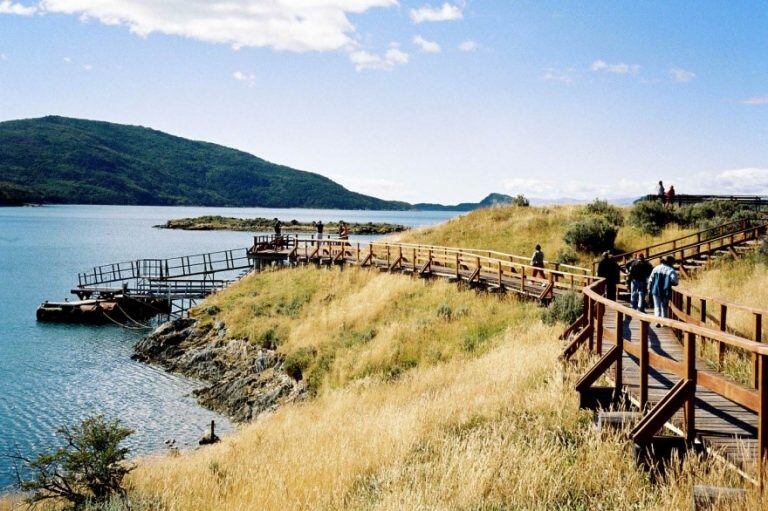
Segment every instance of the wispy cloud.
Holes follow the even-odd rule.
[[[72,61],[71,57],[65,57],[67,56],[63,57],[63,61],[68,64],[72,62]]]
[[[429,5],[425,5],[419,8],[410,10],[410,18],[415,23],[451,21],[464,18],[462,10],[459,6],[446,2],[440,7],[433,7]]]
[[[742,104],[753,106],[762,105],[768,104],[768,96],[758,96],[754,97],[747,98],[741,101]]]
[[[404,182],[392,180],[384,178],[367,178],[359,176],[353,176],[342,174],[329,174],[328,177],[341,184],[345,187],[356,192],[371,195],[390,200],[406,200],[419,198],[417,193]]]
[[[402,51],[397,43],[391,43],[384,55],[380,55],[363,50],[357,50],[350,53],[350,59],[358,72],[365,70],[383,70],[388,71],[393,70],[395,66],[408,64],[410,58],[409,54]]]
[[[84,71],[89,72],[93,70],[93,65],[89,64],[84,64],[82,67]]]
[[[460,51],[467,52],[471,52],[475,51],[478,47],[477,43],[475,41],[471,40],[466,40],[459,44],[458,48]]]
[[[420,35],[418,35],[413,38],[413,43],[419,47],[422,52],[429,53],[440,53],[441,49],[440,45],[436,42],[430,41],[425,39]]]
[[[26,6],[20,3],[13,2],[10,0],[0,0],[0,14],[11,14],[25,16],[29,16],[35,14],[38,10],[36,6]]]
[[[235,48],[246,47],[266,47],[297,52],[342,50],[356,47],[355,28],[349,18],[349,14],[360,14],[377,7],[385,8],[398,5],[397,0],[314,0],[310,1],[222,0],[191,1],[185,0],[41,0],[35,5],[24,5],[8,0],[0,0],[0,13],[27,15],[49,12],[75,15],[84,20],[95,19],[106,25],[124,25],[133,33],[143,37],[156,33],[186,37],[206,42],[228,44]]]
[[[669,74],[673,82],[683,83],[690,82],[696,78],[696,74],[688,70],[680,68],[673,68],[669,70]]]
[[[256,83],[256,78],[255,74],[251,73],[245,73],[241,71],[235,71],[232,76],[237,81],[242,82],[249,87],[254,87]]]
[[[577,70],[573,67],[569,67],[564,69],[550,68],[544,69],[541,79],[548,81],[556,81],[568,84],[572,84],[577,74]]]
[[[637,64],[633,64],[619,63],[611,64],[603,60],[595,60],[590,67],[591,71],[598,72],[605,72],[622,75],[636,75],[639,73],[641,66]]]
[[[4,61],[8,60],[8,58],[6,54],[4,53],[0,53],[0,61]]]

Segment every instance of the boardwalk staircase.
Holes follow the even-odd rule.
[[[625,300],[609,300],[603,296],[603,282],[598,282],[583,288],[584,312],[561,336],[567,342],[560,359],[567,362],[581,352],[597,358],[576,384],[582,407],[603,410],[624,406],[630,401],[635,421],[627,434],[636,443],[639,459],[649,459],[649,453],[664,451],[672,443],[681,449],[692,446],[725,459],[751,480],[762,483],[762,462],[768,455],[768,346],[763,335],[763,319],[768,310],[746,307],[695,294],[676,288],[672,293],[670,318],[659,318],[631,309]],[[740,255],[757,247],[768,228],[766,221],[737,221],[642,249],[653,264],[670,255],[674,256],[683,278],[710,267],[720,257]],[[737,353],[752,366],[750,378],[737,380],[727,369],[724,358],[727,352]],[[752,319],[752,331],[740,331],[733,318]],[[635,254],[629,253],[618,255],[619,263],[627,263]],[[601,378],[610,385],[594,386]]]

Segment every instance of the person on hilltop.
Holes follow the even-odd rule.
[[[544,266],[545,257],[540,244],[537,244],[531,258],[530,265],[535,268],[532,273],[532,277],[537,277],[545,278],[545,274],[543,270]]]
[[[668,305],[672,292],[672,287],[678,285],[679,280],[678,275],[673,265],[675,261],[674,257],[670,255],[663,259],[661,263],[653,269],[648,280],[649,290],[654,302],[654,313],[656,317],[665,318],[668,314]]]
[[[665,188],[661,179],[658,183],[657,192],[657,196],[659,200],[663,202],[665,198]]]
[[[605,279],[605,296],[611,300],[616,300],[616,296],[617,286],[621,277],[621,269],[609,251],[605,251],[597,267],[597,276]]]
[[[667,207],[671,207],[674,205],[675,195],[676,193],[673,185],[671,185],[669,189],[666,193],[666,203]]]
[[[631,305],[633,309],[645,313],[646,298],[647,292],[647,282],[653,270],[652,265],[645,259],[645,255],[641,252],[637,252],[633,260],[627,265],[627,269],[630,286],[631,298]]]

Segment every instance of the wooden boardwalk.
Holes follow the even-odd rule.
[[[697,385],[695,396],[695,419],[696,439],[708,450],[722,456],[740,469],[751,470],[756,459],[758,414],[751,410],[701,385]],[[635,404],[639,406],[639,390],[640,372],[639,357],[629,351],[639,351],[640,321],[628,319],[623,319],[623,331],[625,346],[622,367],[623,388]],[[682,364],[684,359],[683,346],[670,327],[660,327],[650,324],[648,333],[649,351]],[[680,380],[679,376],[669,371],[659,370],[649,367],[648,408],[658,404]],[[684,435],[685,424],[683,410],[678,410],[666,426],[676,434]],[[616,314],[605,315],[604,326],[607,332],[616,331]],[[699,372],[708,371],[706,361],[696,358],[696,368]],[[606,338],[605,347],[610,349],[615,343]]]

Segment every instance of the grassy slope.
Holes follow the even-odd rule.
[[[562,236],[571,224],[586,217],[581,206],[529,207],[508,207],[487,208],[437,226],[409,231],[398,236],[397,239],[406,242],[490,249],[521,255],[531,255],[536,244],[541,244],[547,259],[554,260],[558,251],[567,248]],[[627,225],[627,221],[619,231],[615,246],[620,250],[626,251],[681,236],[688,232],[677,227],[670,227],[657,237],[646,235],[634,228]],[[588,254],[578,254],[581,264],[588,264],[595,258]],[[621,208],[626,220],[630,208]]]

